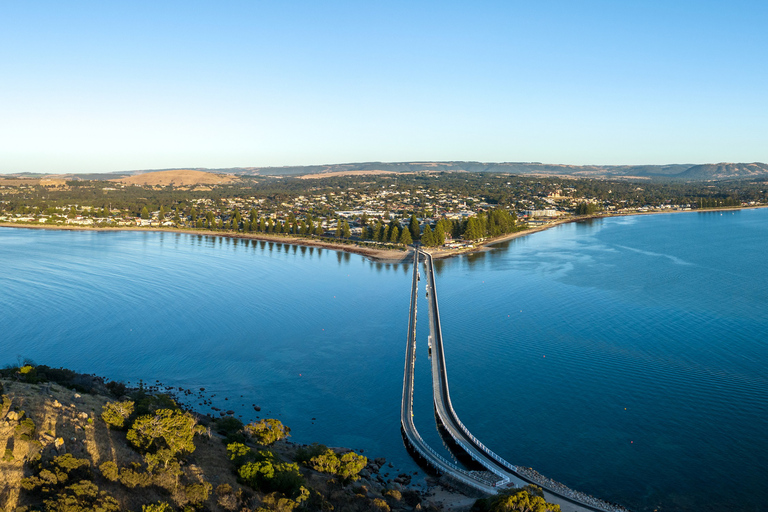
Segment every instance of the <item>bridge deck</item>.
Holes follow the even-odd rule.
[[[431,337],[433,346],[432,359],[433,395],[437,417],[453,440],[467,455],[500,478],[499,485],[508,485],[523,486],[527,484],[534,484],[542,487],[547,501],[561,505],[562,512],[571,511],[614,512],[627,510],[620,506],[607,503],[588,495],[570,489],[563,485],[541,476],[534,471],[512,465],[483,445],[467,428],[459,419],[451,403],[445,360],[432,256],[428,253],[419,250],[426,258],[426,275]]]
[[[401,428],[406,441],[419,455],[428,464],[439,473],[447,475],[457,481],[476,489],[493,495],[497,491],[489,482],[488,476],[481,473],[465,471],[450,462],[441,456],[424,441],[416,429],[413,419],[413,390],[416,342],[415,342],[418,288],[418,269],[419,251],[414,251],[412,288],[408,330],[401,409]]]

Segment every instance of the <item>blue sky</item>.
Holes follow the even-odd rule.
[[[148,168],[266,166],[373,161],[467,160],[597,164],[640,164],[768,161],[768,1],[466,1],[462,2],[286,1],[19,2],[0,0],[0,172],[105,172]]]

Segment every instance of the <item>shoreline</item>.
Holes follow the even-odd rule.
[[[0,222],[0,227],[38,229],[64,231],[87,231],[110,232],[125,231],[171,233],[216,237],[254,240],[300,246],[321,248],[349,253],[358,254],[378,263],[399,263],[407,258],[412,250],[379,249],[348,244],[339,244],[317,239],[297,237],[292,237],[270,234],[257,234],[226,232],[216,232],[193,229],[145,227],[97,227],[58,225],[43,225]]]
[[[564,218],[553,221],[547,224],[511,233],[497,237],[485,240],[472,248],[461,250],[450,250],[442,249],[432,250],[423,248],[426,252],[430,252],[434,259],[447,259],[456,256],[485,251],[490,246],[543,231],[565,224],[595,219],[636,216],[668,214],[697,213],[748,210],[755,209],[768,208],[768,205],[755,205],[743,207],[730,207],[687,210],[654,211],[644,212],[628,212],[604,214],[605,215],[596,214]]]
[[[374,262],[390,264],[403,262],[412,254],[413,248],[409,247],[405,250],[379,249],[349,244],[336,243],[311,238],[282,236],[273,234],[263,234],[207,231],[195,229],[121,226],[122,227],[100,227],[56,225],[22,224],[10,222],[0,222],[0,227],[59,230],[64,231],[96,231],[103,232],[130,231],[172,233],[273,242],[299,246],[314,247],[361,255]],[[611,213],[602,215],[596,214],[558,219],[549,223],[485,240],[468,249],[424,249],[436,259],[446,259],[462,255],[485,251],[491,246],[511,240],[547,230],[560,225],[594,219],[648,215],[734,211],[767,208],[768,205],[755,205],[743,207],[731,207],[685,210]]]

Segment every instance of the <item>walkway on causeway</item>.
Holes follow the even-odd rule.
[[[459,419],[452,405],[449,390],[432,256],[418,248],[414,253],[414,268],[404,382],[401,421],[404,435],[407,441],[425,461],[439,472],[447,475],[476,489],[492,494],[497,493],[500,488],[525,486],[530,483],[541,487],[548,502],[560,505],[562,512],[617,512],[626,511],[623,507],[605,502],[580,492],[572,490],[529,469],[516,466],[503,459],[480,442]],[[438,454],[422,440],[413,423],[413,380],[415,353],[416,318],[419,275],[418,270],[420,255],[425,257],[426,294],[428,298],[430,327],[432,347],[432,373],[434,405],[437,419],[461,451],[488,471],[466,471],[449,462]]]
[[[463,484],[486,493],[495,494],[495,489],[477,472],[470,472],[460,468],[440,455],[425,442],[417,431],[413,419],[413,389],[416,348],[416,326],[419,273],[419,251],[414,251],[413,268],[413,276],[405,363],[401,409],[401,428],[406,442],[422,460],[440,474],[446,475]]]

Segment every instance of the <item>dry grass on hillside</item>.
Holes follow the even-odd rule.
[[[25,186],[34,186],[40,183],[40,179],[31,179],[9,178],[0,178],[0,186],[8,186],[12,187]]]
[[[380,175],[385,174],[398,174],[394,171],[374,170],[360,170],[356,171],[343,171],[329,172],[305,175],[298,178],[303,179],[313,179],[333,177],[350,176]]]
[[[106,397],[86,395],[77,395],[72,391],[54,384],[37,385],[21,383],[13,383],[5,381],[5,393],[11,400],[11,411],[4,411],[11,416],[0,418],[0,451],[8,455],[0,464],[0,489],[4,490],[0,496],[0,510],[15,510],[19,495],[21,480],[24,476],[24,462],[29,450],[28,444],[14,439],[14,431],[17,423],[13,417],[16,410],[24,412],[26,416],[32,418],[36,426],[36,438],[41,444],[44,450],[54,450],[57,438],[61,444],[60,452],[66,451],[76,456],[88,458],[95,464],[115,457],[116,453],[109,453],[108,447],[115,447],[108,439],[109,434],[104,423],[93,421],[106,401]]]
[[[104,404],[112,400],[102,395],[80,394],[54,383],[32,384],[2,380],[5,395],[11,400],[10,409],[0,407],[0,511],[15,510],[20,503],[21,481],[25,476],[25,462],[29,463],[29,457],[37,442],[45,460],[67,452],[78,458],[88,460],[95,475],[99,474],[98,465],[111,460],[123,468],[143,458],[127,444],[125,432],[110,430],[100,417]],[[188,479],[203,478],[212,483],[214,488],[221,484],[228,484],[236,489],[240,489],[227,456],[225,446],[218,440],[201,436],[196,444],[197,448],[183,468]],[[103,480],[100,486],[116,499],[124,510],[140,510],[144,503],[170,499],[153,487],[132,490]],[[32,418],[36,428],[31,442],[20,441],[15,431],[18,424],[17,416]],[[213,496],[207,504],[209,510],[221,510]]]
[[[125,184],[143,186],[167,186],[172,185],[176,187],[187,187],[201,185],[213,185],[230,183],[238,180],[235,176],[192,170],[173,170],[169,171],[161,171],[145,173],[115,180]]]

